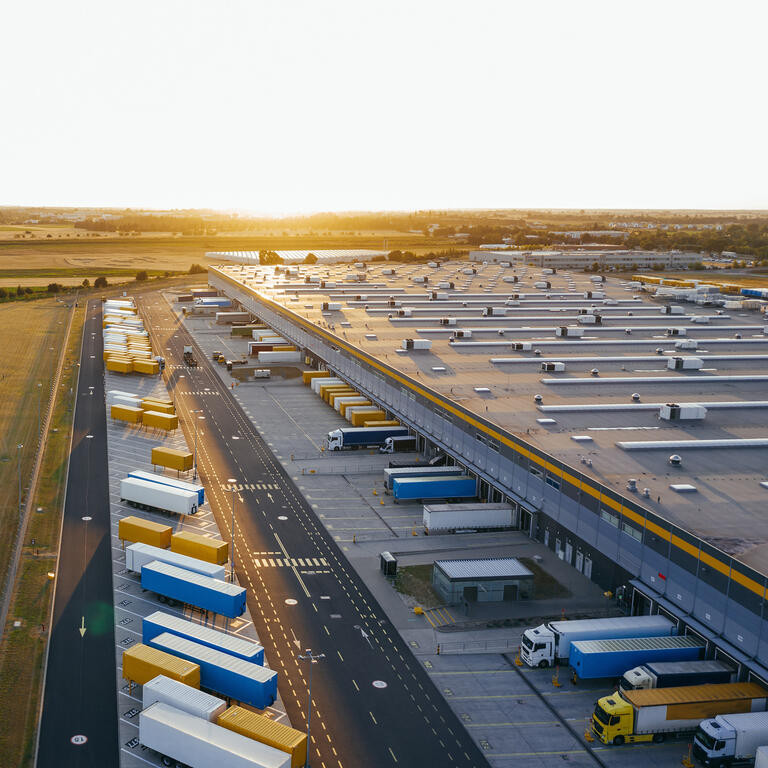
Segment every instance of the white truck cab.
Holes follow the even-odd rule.
[[[553,663],[556,638],[555,634],[547,625],[543,624],[538,627],[525,630],[522,636],[520,652],[523,660],[529,667],[548,667]]]

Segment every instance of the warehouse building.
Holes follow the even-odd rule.
[[[470,251],[470,260],[491,263],[509,262],[516,265],[525,265],[549,268],[574,269],[582,270],[597,263],[600,269],[614,268],[618,269],[651,268],[660,264],[669,269],[686,268],[689,264],[699,262],[704,258],[704,254],[692,252],[672,251],[599,250],[586,250],[577,249],[564,251],[556,250],[543,250],[525,251],[503,250],[496,251],[478,250]]]
[[[328,369],[417,436],[419,449],[427,458],[441,453],[477,481],[478,499],[512,505],[518,528],[546,545],[556,556],[605,589],[620,595],[634,613],[663,613],[677,622],[680,632],[700,638],[717,658],[729,659],[744,677],[768,682],[768,519],[764,513],[768,490],[768,403],[764,396],[768,375],[768,334],[763,316],[742,306],[718,310],[690,301],[673,306],[641,289],[638,283],[565,272],[550,274],[529,266],[468,262],[370,265],[362,283],[344,284],[345,264],[330,268],[330,281],[313,283],[310,266],[290,278],[267,267],[216,266],[209,269],[209,282],[296,345],[310,367]],[[415,338],[432,342],[417,348],[402,343]]]
[[[432,587],[447,605],[461,605],[465,603],[510,601],[526,599],[532,599],[534,595],[534,574],[515,558],[486,558],[482,559],[463,559],[435,561],[432,576]]]

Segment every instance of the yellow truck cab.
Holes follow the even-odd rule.
[[[721,714],[765,711],[768,704],[768,691],[756,683],[734,683],[711,684],[654,689],[618,691],[597,701],[591,723],[591,730],[602,743],[615,745],[647,741],[662,742],[666,737],[694,732],[702,720]]]

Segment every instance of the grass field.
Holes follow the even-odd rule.
[[[65,365],[53,415],[33,508],[41,507],[43,511],[32,515],[24,544],[14,595],[0,648],[0,709],[4,714],[4,722],[0,732],[0,765],[32,768],[50,607],[54,584],[47,574],[55,570],[74,401],[72,393],[76,386],[79,354],[85,309],[82,305],[76,311],[66,353]],[[36,353],[44,362],[40,364],[50,373],[49,355],[59,356],[60,344],[53,353],[49,349],[50,337],[38,338],[37,348],[29,351],[33,359]],[[58,334],[63,336],[67,317],[59,304],[55,306],[52,321]],[[6,318],[16,307],[0,308],[0,318]],[[18,382],[14,390],[21,393],[26,386]],[[34,432],[37,427],[36,405],[34,409]],[[26,323],[29,319],[17,318],[16,324]],[[15,514],[15,497],[12,506]]]

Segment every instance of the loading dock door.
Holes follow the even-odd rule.
[[[463,591],[463,597],[465,602],[476,602],[478,595],[478,589],[476,585],[471,587],[465,587]]]
[[[504,585],[503,596],[503,601],[512,601],[517,600],[518,590],[517,585]]]

